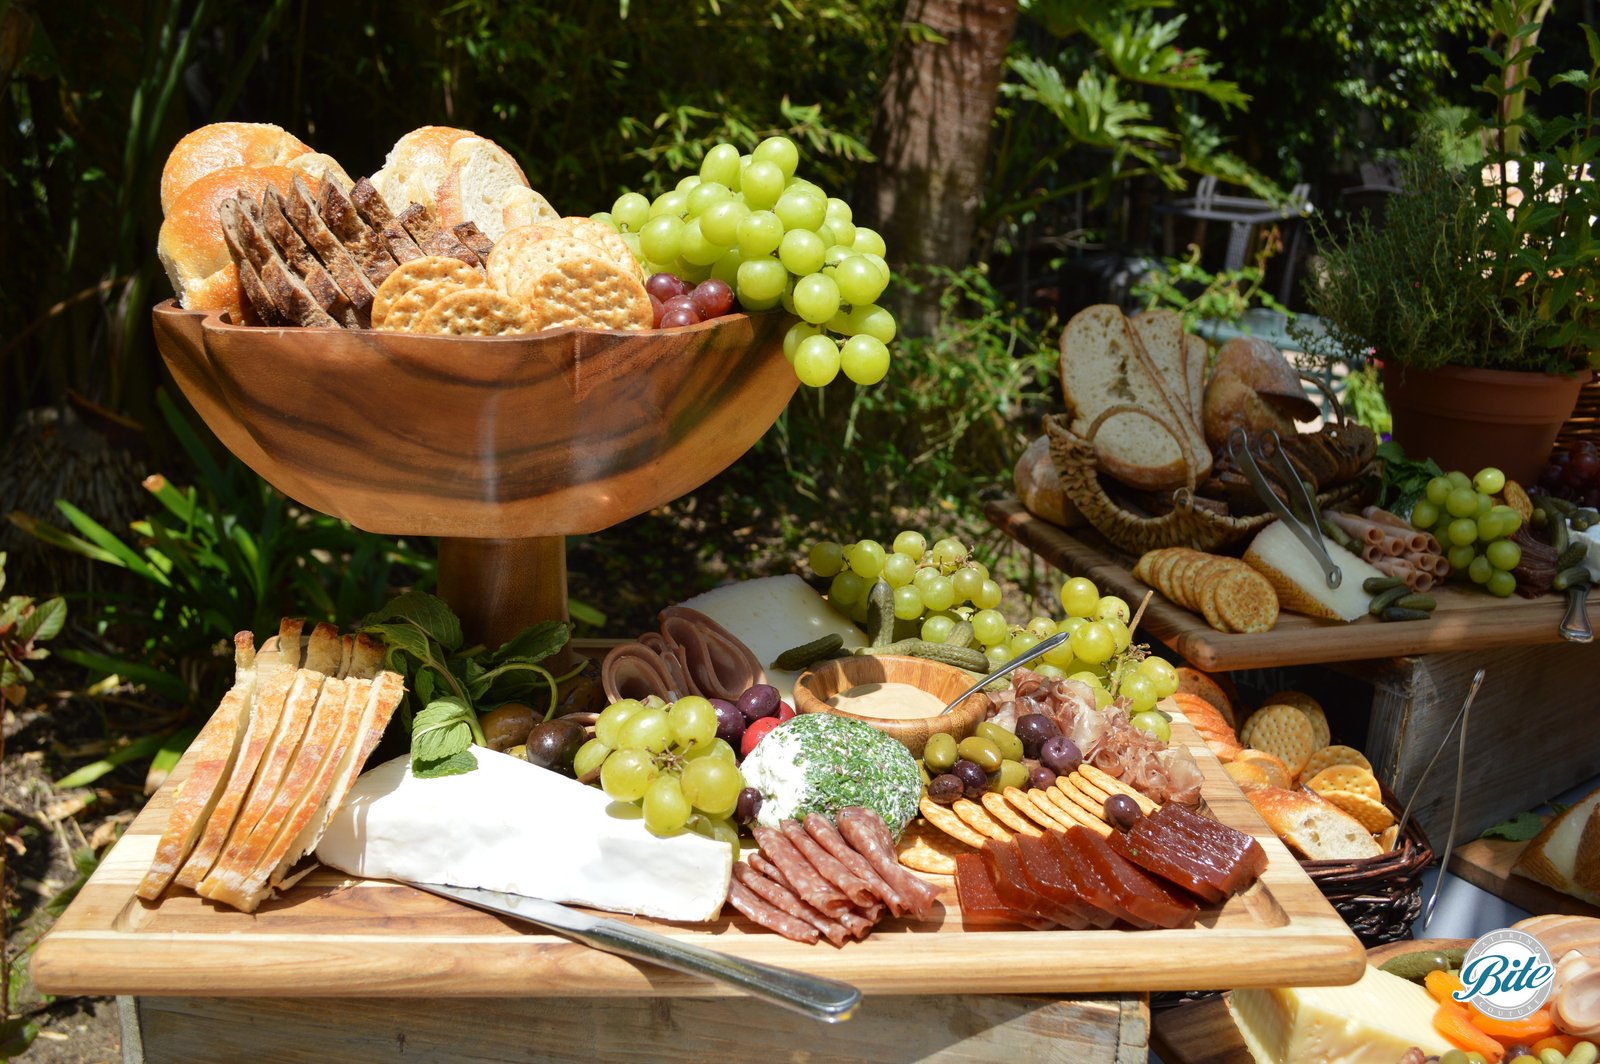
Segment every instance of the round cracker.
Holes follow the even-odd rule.
[[[1333,789],[1320,792],[1321,797],[1345,811],[1358,821],[1369,831],[1375,834],[1380,833],[1397,821],[1394,815],[1381,801],[1375,801],[1363,794]]]
[[[534,320],[525,305],[494,289],[477,286],[450,292],[435,302],[411,331],[422,334],[466,336],[496,336],[522,334],[534,331]]]
[[[545,224],[565,231],[577,238],[599,247],[611,261],[636,275],[641,282],[647,277],[636,255],[618,232],[605,224],[585,216],[566,216]]]
[[[1381,789],[1376,778],[1370,771],[1354,765],[1341,764],[1328,767],[1308,779],[1305,786],[1318,793],[1330,790],[1339,790],[1362,794],[1373,800],[1382,803]]]
[[[565,259],[595,258],[610,261],[608,253],[593,242],[576,237],[569,231],[550,224],[533,224],[508,230],[492,248],[486,266],[488,280],[492,286],[514,298],[525,301],[534,285],[547,273]]]
[[[433,305],[451,293],[464,290],[465,286],[453,280],[442,279],[423,282],[414,286],[399,296],[390,307],[381,328],[386,331],[412,332]]]
[[[1264,700],[1263,705],[1290,705],[1306,714],[1312,723],[1318,750],[1328,745],[1331,740],[1331,734],[1324,710],[1320,704],[1314,697],[1299,691],[1288,690],[1278,692]]]
[[[1275,626],[1279,611],[1279,603],[1276,593],[1266,578],[1249,566],[1239,563],[1217,582],[1213,594],[1217,616],[1228,630],[1241,633],[1255,633],[1269,631]]]
[[[1247,721],[1248,745],[1279,757],[1288,769],[1291,780],[1300,775],[1316,748],[1312,724],[1304,713],[1292,706],[1277,705],[1263,707]]]
[[[376,290],[371,309],[372,328],[381,329],[395,301],[407,292],[421,284],[433,281],[448,280],[466,287],[481,285],[484,279],[483,271],[456,258],[441,256],[424,256],[402,264],[389,274]]]
[[[922,820],[916,820],[909,826],[897,844],[897,855],[901,864],[920,872],[953,875],[955,866],[954,856],[971,852],[968,847],[935,829]]]
[[[1360,751],[1348,746],[1335,744],[1324,747],[1314,753],[1302,770],[1303,774],[1314,775],[1335,764],[1355,765],[1373,772],[1371,763]]]
[[[541,277],[527,292],[526,302],[539,329],[568,327],[615,330],[637,330],[650,328],[655,320],[650,298],[642,284],[632,273],[604,258],[586,257],[564,259]]]

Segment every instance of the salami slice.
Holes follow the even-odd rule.
[[[872,809],[864,807],[847,807],[838,812],[836,819],[840,832],[848,843],[870,861],[881,877],[905,897],[912,913],[920,918],[926,915],[938,898],[938,890],[906,870],[898,863],[893,837],[881,816]]]
[[[758,825],[753,828],[753,834],[762,852],[780,871],[786,884],[802,899],[830,917],[835,917],[850,908],[850,900],[829,882],[785,836],[779,829]]]
[[[770,904],[816,928],[833,946],[840,947],[852,937],[853,930],[840,921],[830,919],[800,899],[782,883],[772,878],[767,870],[758,870],[754,863],[736,863],[733,868],[733,877]]]
[[[799,821],[790,819],[782,822],[780,828],[784,835],[821,875],[846,896],[856,908],[865,908],[879,899],[867,882],[854,874],[840,861],[816,842]]]
[[[908,902],[878,874],[869,861],[845,841],[833,821],[820,814],[810,813],[803,823],[808,834],[825,850],[842,863],[856,876],[864,881],[877,898],[887,905],[892,915],[899,916],[910,910]]]
[[[731,882],[728,900],[738,911],[757,924],[792,940],[808,944],[816,942],[821,935],[815,927],[770,905],[739,881]]]

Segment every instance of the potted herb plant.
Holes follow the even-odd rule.
[[[1397,439],[1411,455],[1429,455],[1445,468],[1471,470],[1494,464],[1521,482],[1532,483],[1600,358],[1600,187],[1591,168],[1600,147],[1595,105],[1600,76],[1600,37],[1586,25],[1589,68],[1558,74],[1550,83],[1571,85],[1583,103],[1578,113],[1542,118],[1522,104],[1542,87],[1527,71],[1537,49],[1536,0],[1500,0],[1491,14],[1501,47],[1477,49],[1494,67],[1483,88],[1496,102],[1492,119],[1469,128],[1470,140],[1436,125],[1400,156],[1403,189],[1387,202],[1381,225],[1357,218],[1344,242],[1332,244],[1321,230],[1323,270],[1308,294],[1308,305],[1328,326],[1326,340],[1305,336],[1313,354],[1348,361],[1350,353],[1379,362]]]

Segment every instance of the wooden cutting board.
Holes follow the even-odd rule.
[[[1567,604],[1562,596],[1499,599],[1471,589],[1446,586],[1431,591],[1439,604],[1430,621],[1384,623],[1368,616],[1349,624],[1322,621],[1283,611],[1271,632],[1242,635],[1217,632],[1202,619],[1155,591],[1140,627],[1205,672],[1403,657],[1416,654],[1469,651],[1562,642],[1557,632]],[[1117,551],[1090,529],[1068,531],[1032,515],[1014,497],[989,503],[985,511],[993,523],[1060,571],[1091,578],[1103,590],[1137,604],[1151,588],[1130,575],[1135,558]],[[1591,590],[1587,606],[1591,625],[1600,627],[1600,596]]]
[[[362,880],[319,869],[252,916],[221,908],[176,888],[153,905],[133,897],[171,809],[173,792],[188,770],[186,757],[100,866],[35,953],[31,975],[42,990],[56,994],[254,996],[681,996],[705,996],[732,993],[688,976],[634,963],[393,882]],[[1066,993],[1151,990],[1350,982],[1365,961],[1360,944],[1179,714],[1173,732],[1202,765],[1205,801],[1216,817],[1259,838],[1269,857],[1268,871],[1249,891],[1204,914],[1192,929],[1140,931],[964,930],[951,879],[928,877],[943,888],[942,903],[924,920],[888,920],[864,941],[838,949],[793,943],[733,915],[705,925],[663,923],[640,918],[630,922],[729,954],[849,980],[869,994]],[[559,815],[557,810],[529,810],[530,816]]]
[[[1458,848],[1452,855],[1450,871],[1476,886],[1534,915],[1555,914],[1584,916],[1600,918],[1600,908],[1540,883],[1513,873],[1511,869],[1529,842],[1498,839],[1477,839]]]
[[[1152,1012],[1152,1046],[1165,1064],[1255,1064],[1220,996],[1201,1002]],[[1369,964],[1380,966],[1392,957],[1420,950],[1462,948],[1470,945],[1471,940],[1441,939],[1403,941],[1373,948],[1368,954]]]

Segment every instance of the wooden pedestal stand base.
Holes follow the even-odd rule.
[[[567,578],[564,536],[506,539],[440,538],[438,549],[438,592],[460,619],[468,642],[482,642],[491,647],[500,645],[524,628],[545,620],[567,620]]]

